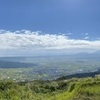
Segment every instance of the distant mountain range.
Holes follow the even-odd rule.
[[[98,51],[91,53],[83,52],[72,55],[69,55],[69,58],[81,59],[92,60],[100,60],[100,51]]]
[[[82,52],[77,54],[67,55],[51,55],[47,56],[49,55],[45,56],[37,56],[33,57],[35,56],[31,56],[27,57],[29,56],[23,57],[0,57],[0,61],[4,61],[17,62],[24,62],[31,61],[35,59],[37,60],[42,59],[49,59],[47,58],[53,59],[51,58],[55,59],[53,58],[57,59],[60,58],[58,59],[63,59],[61,58],[68,60],[68,59],[71,60],[75,59],[80,60],[88,60],[99,61],[100,59],[100,51],[97,51],[92,53]]]

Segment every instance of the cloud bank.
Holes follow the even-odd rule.
[[[90,50],[88,49],[95,50],[100,50],[100,40],[97,40],[91,41],[83,39],[83,40],[76,39],[72,39],[69,37],[65,35],[49,34],[45,33],[47,34],[37,31],[38,32],[27,31],[29,30],[24,30],[12,32],[10,31],[0,30],[0,50],[5,50],[3,51],[12,50],[20,50],[18,51],[22,50],[27,51],[31,50],[29,51],[36,50],[60,50],[75,49],[80,50],[78,49]]]

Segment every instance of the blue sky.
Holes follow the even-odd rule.
[[[11,30],[19,30],[26,29],[34,31],[40,31],[52,33],[66,33],[70,32],[75,33],[75,37],[82,33],[90,33],[94,38],[94,36],[96,37],[100,36],[100,0],[0,0],[0,29]]]
[[[8,44],[5,46],[9,48],[13,45],[18,45],[18,43],[19,43],[21,47],[21,41],[20,44],[18,39],[17,41],[19,42],[16,44],[10,44],[11,42],[8,38],[9,36],[12,37],[11,39],[18,37],[15,33],[17,33],[16,31],[20,30],[18,33],[21,34],[19,37],[24,41],[22,37],[23,32],[21,30],[30,30],[31,32],[28,31],[29,35],[30,34],[35,32],[36,41],[37,41],[37,37],[36,37],[38,32],[36,31],[41,31],[41,33],[45,34],[49,34],[48,38],[50,37],[50,41],[46,41],[49,45],[46,44],[46,48],[51,45],[49,43],[51,40],[53,43],[52,37],[52,33],[54,37],[54,41],[55,39],[58,45],[59,41],[61,42],[62,41],[57,38],[59,37],[65,41],[62,45],[70,43],[69,42],[69,40],[67,41],[68,38],[76,40],[75,42],[79,42],[77,40],[82,40],[81,43],[84,44],[83,40],[85,40],[85,42],[90,42],[92,41],[95,45],[96,47],[99,46],[100,42],[100,0],[0,0],[0,33],[6,33],[6,35],[2,36],[1,34],[0,38],[6,38],[1,41],[1,47],[6,44]],[[45,42],[41,40],[42,35],[38,35],[41,42],[43,43]],[[61,38],[59,34],[64,34],[67,35]],[[58,49],[59,47],[64,48],[67,46],[63,47],[61,47],[61,43],[57,48]],[[30,41],[30,38],[29,38],[25,40],[28,41]],[[44,45],[40,45],[41,43],[38,45],[44,47]],[[44,39],[46,35],[43,35]],[[71,40],[71,43],[69,44],[73,44]],[[89,43],[85,44],[87,45],[88,44],[89,46]],[[32,40],[31,43],[33,43],[34,44]],[[26,46],[24,43],[24,46],[28,47]],[[34,38],[33,34],[32,37]],[[23,37],[25,36],[26,37],[24,34]],[[58,36],[58,37],[56,36],[57,34]],[[63,39],[66,38],[66,40]],[[93,42],[97,41],[96,42],[96,43]],[[9,44],[6,43],[10,42],[9,43]],[[26,43],[26,44],[29,43],[29,42]],[[77,44],[77,43],[75,44],[76,46]],[[5,50],[4,54],[6,52]],[[10,36],[9,34],[10,32]]]

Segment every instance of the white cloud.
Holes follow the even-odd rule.
[[[67,33],[67,35],[72,35],[74,33],[69,33],[71,32]]]
[[[83,36],[88,36],[90,34],[88,33],[82,33]]]
[[[89,36],[87,36],[83,39],[89,39]]]
[[[88,34],[90,33],[85,33],[86,36],[90,35]]]
[[[2,30],[0,32],[0,50],[36,50],[43,49],[47,50],[54,49],[52,50],[60,49],[58,50],[63,49],[89,49],[100,50],[100,40],[91,41],[87,40],[81,40],[71,39],[67,36],[63,35],[49,34],[45,34],[41,32],[37,31],[38,32],[34,32],[26,30],[16,31],[14,32]],[[88,39],[88,37],[85,38]],[[87,33],[86,35],[88,35]]]

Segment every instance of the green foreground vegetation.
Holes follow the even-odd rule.
[[[75,78],[67,80],[62,79],[62,80],[45,81],[35,80],[32,82],[16,82],[8,80],[6,80],[0,81],[0,100],[100,100],[100,76],[96,76],[95,78],[87,77],[89,78]]]

